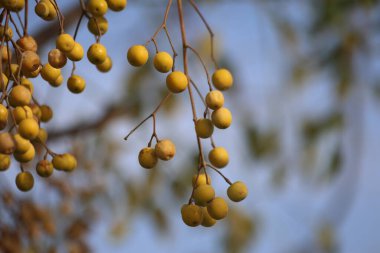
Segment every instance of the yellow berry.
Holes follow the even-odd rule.
[[[24,8],[25,4],[25,0],[6,0],[2,1],[3,6],[10,11],[14,12],[18,12],[22,10]]]
[[[39,127],[38,123],[35,119],[31,118],[27,118],[23,120],[22,120],[19,125],[18,131],[21,136],[26,139],[31,140],[35,139],[38,135],[39,131]]]
[[[11,159],[9,155],[1,154],[0,155],[0,171],[5,171],[9,168],[11,163]]]
[[[139,153],[138,158],[140,164],[143,168],[150,169],[156,166],[158,159],[155,152],[156,152],[154,148],[149,147],[145,147],[147,148],[143,148]]]
[[[231,200],[235,202],[239,202],[243,200],[247,197],[248,193],[248,191],[247,187],[243,182],[239,181],[238,181],[229,186],[229,187],[227,191],[227,194],[230,199]]]
[[[20,86],[21,85],[28,89],[31,93],[32,95],[34,91],[34,87],[33,84],[29,79],[25,78],[21,78],[20,82]]]
[[[87,56],[89,60],[92,64],[97,65],[103,63],[107,58],[107,51],[105,47],[101,44],[99,43],[93,43],[89,48],[87,52]]]
[[[206,96],[206,103],[209,108],[213,110],[216,110],[222,107],[224,103],[224,98],[223,93],[217,90],[212,90],[214,91],[210,91]]]
[[[212,186],[207,184],[203,184],[199,186],[194,190],[194,192],[193,197],[196,204],[200,206],[206,206],[206,204],[212,200],[215,196],[215,192]]]
[[[7,132],[2,132],[4,133],[0,133],[0,153],[5,154],[10,154],[14,152],[15,148],[15,143],[14,139],[11,134]]]
[[[58,78],[53,81],[49,81],[49,84],[53,87],[59,87],[63,82],[63,76],[61,75],[59,75]]]
[[[198,119],[195,124],[195,129],[198,137],[203,138],[208,138],[213,134],[214,128],[213,124],[212,124],[211,120],[203,118],[204,119]]]
[[[206,207],[202,207],[203,219],[201,225],[205,227],[212,227],[214,224],[215,226],[216,220],[210,216],[208,212]]]
[[[80,61],[84,56],[84,52],[83,48],[81,44],[77,42],[76,41],[74,47],[70,52],[66,53],[67,58],[68,58],[72,61]]]
[[[28,105],[30,102],[32,97],[31,93],[28,89],[21,85],[17,85],[15,86],[14,86],[9,95],[9,96],[8,100],[10,105],[14,107]]]
[[[73,38],[70,34],[61,34],[57,37],[56,42],[56,48],[66,53],[71,51],[74,47],[75,46],[75,42]]]
[[[42,66],[40,65],[35,71],[23,73],[26,78],[37,78],[35,77],[39,76],[40,72],[41,72]]]
[[[66,64],[67,62],[67,58],[66,56],[61,50],[57,49],[52,49],[48,54],[48,61],[51,66],[57,69],[63,68]]]
[[[89,19],[88,24],[87,26],[89,31],[93,34],[99,36],[99,31],[100,33],[100,35],[104,35],[108,30],[108,22],[106,18],[104,17],[94,17]]]
[[[42,115],[42,114],[41,110],[39,106],[35,104],[34,104],[30,106],[32,110],[33,114],[38,120],[39,121]]]
[[[8,119],[8,110],[4,105],[0,104],[0,130],[4,129],[7,125]]]
[[[103,63],[96,65],[96,66],[99,71],[104,73],[110,71],[110,68],[111,70],[113,63],[112,65],[112,60],[108,55],[107,58]]]
[[[228,128],[231,125],[232,121],[232,115],[230,111],[226,108],[224,107],[222,107],[218,109],[214,111],[213,111],[211,116],[212,122],[217,128],[224,129]]]
[[[33,145],[31,144],[30,143],[29,148],[26,152],[22,153],[16,153],[16,151],[13,155],[16,160],[21,163],[25,163],[29,162],[33,160],[35,156],[35,149]]]
[[[9,59],[10,61],[12,57],[11,52],[10,50],[9,52],[7,47],[3,45],[4,46],[0,46],[1,50],[1,58],[3,63],[7,63]],[[1,39],[1,35],[0,37]]]
[[[40,143],[46,143],[48,137],[48,133],[47,132],[44,128],[40,128],[39,131],[39,132],[36,138],[35,137],[35,141],[39,142]]]
[[[9,79],[8,78],[3,72],[1,75],[2,77],[0,81],[1,82],[0,85],[0,92],[2,92],[7,89]]]
[[[19,65],[17,64],[12,63],[10,66],[8,64],[6,65],[5,74],[10,80],[14,80],[14,76],[17,80],[17,78],[19,71]]]
[[[229,162],[229,157],[228,153],[226,149],[222,147],[215,147],[209,152],[208,156],[210,161],[212,165],[218,168],[222,168],[226,166]]]
[[[219,69],[213,74],[212,78],[213,86],[219,90],[226,90],[230,88],[233,84],[233,78],[230,72],[226,69]]]
[[[51,108],[47,105],[42,105],[40,106],[41,114],[41,121],[43,122],[47,122],[51,120],[53,116],[53,112]]]
[[[66,154],[59,155],[55,155],[53,158],[52,162],[53,166],[55,169],[64,171],[69,172],[73,171],[77,166],[77,162],[74,156],[70,155],[72,154],[64,153]]]
[[[148,61],[149,55],[148,51],[145,46],[141,45],[135,45],[131,47],[130,47],[128,51],[127,56],[128,61],[132,66],[139,67],[144,65]]]
[[[67,86],[70,91],[77,94],[82,92],[85,88],[86,84],[85,85],[85,80],[81,77],[77,75],[72,75],[68,80],[67,82]]]
[[[38,162],[36,168],[37,174],[42,177],[48,177],[52,174],[54,169],[53,166],[52,162],[51,162],[47,160],[42,160]]]
[[[162,160],[167,161],[173,158],[176,152],[176,148],[174,144],[174,143],[167,139],[163,139],[165,140],[161,140],[156,144],[155,149],[156,154],[158,158]]]
[[[0,39],[3,40],[3,37],[5,41],[8,41],[12,39],[13,35],[13,31],[11,27],[9,25],[6,30],[4,25],[3,27],[1,24],[0,29]],[[5,35],[5,39],[4,37]]]
[[[199,175],[197,174],[193,175],[192,182],[194,188],[195,186],[195,188],[201,185],[203,185],[207,183],[209,186],[211,183],[211,178],[210,176],[205,174],[206,173],[199,173]]]
[[[32,189],[34,185],[34,180],[33,175],[29,172],[25,171],[27,172],[21,172],[17,174],[16,179],[16,185],[18,188],[20,190],[24,192],[28,191]]]
[[[228,213],[228,206],[226,202],[223,198],[219,197],[217,197],[212,200],[212,201],[208,203],[207,208],[207,210],[209,214],[213,219],[218,220],[225,218]]]
[[[32,109],[28,106],[18,106],[12,111],[13,115],[14,118],[17,124],[20,124],[21,121],[27,118],[33,118],[33,114]]]
[[[183,222],[187,225],[193,227],[195,227],[201,224],[203,219],[203,215],[202,208],[196,205],[190,204],[186,204],[182,206],[181,210],[181,214]]]
[[[126,6],[127,4],[127,0],[106,0],[109,8],[113,11],[119,11],[123,10]]]
[[[169,53],[165,52],[160,52],[155,55],[153,63],[154,63],[154,68],[155,66],[156,70],[162,73],[166,73],[170,71],[172,69],[173,65],[173,59],[171,55]]]
[[[106,1],[104,0],[89,0],[87,4],[87,8],[90,13],[95,16],[101,16],[105,15],[108,9],[108,5]]]
[[[188,80],[186,75],[183,72],[179,71],[174,71],[167,76],[166,81],[167,88],[172,92],[175,93],[179,93],[183,91],[187,88],[188,84]]]
[[[27,35],[22,37],[16,41],[16,44],[20,47],[21,51],[30,51],[37,52],[38,46],[36,40],[31,36]]]
[[[15,146],[15,151],[13,152],[19,153],[23,153],[27,152],[31,145],[32,145],[30,141],[24,138],[19,134],[15,134],[14,136]]]
[[[54,20],[57,16],[57,12],[54,6],[50,0],[42,0],[36,5],[35,10],[36,14],[43,19],[47,21],[49,21]]]
[[[61,74],[61,70],[53,67],[48,63],[44,65],[41,70],[41,77],[46,81],[50,83],[51,82],[53,82],[58,79]]]

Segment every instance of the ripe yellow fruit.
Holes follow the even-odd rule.
[[[7,132],[2,132],[4,133],[0,133],[0,153],[5,154],[11,154],[14,152],[15,148],[15,142],[12,135],[11,134]]]
[[[211,178],[210,176],[205,174],[206,173],[199,173],[199,177],[197,174],[193,175],[192,182],[192,184],[195,188],[201,185],[207,184],[210,185],[211,183]]]
[[[212,201],[208,203],[207,208],[207,210],[209,214],[213,219],[218,220],[222,219],[226,217],[228,213],[228,206],[226,202],[223,198],[219,197],[217,197],[212,200]]]
[[[2,77],[0,81],[2,81],[0,84],[0,92],[1,92],[7,88],[9,79],[8,78],[3,72],[1,76],[2,76]]]
[[[206,103],[209,108],[213,110],[216,110],[220,108],[224,105],[224,97],[223,93],[217,90],[212,90],[214,91],[210,91],[206,96]]]
[[[14,80],[14,77],[17,78],[19,71],[19,65],[17,64],[12,63],[10,66],[10,68],[8,64],[6,64],[6,66],[5,73],[8,79],[9,78],[10,80]]]
[[[230,88],[233,84],[233,78],[231,73],[226,69],[219,69],[213,74],[212,79],[212,81],[215,88],[219,90],[226,90]]]
[[[29,162],[33,160],[35,156],[35,149],[33,145],[31,143],[29,147],[29,148],[26,152],[22,153],[16,153],[16,151],[13,155],[16,160],[21,163],[25,163]]]
[[[48,177],[52,174],[54,169],[53,166],[52,162],[51,162],[47,160],[42,160],[37,163],[36,168],[37,174],[42,177]]]
[[[25,78],[21,78],[20,82],[20,86],[21,85],[28,89],[31,93],[32,95],[34,91],[34,87],[33,84],[29,79]]]
[[[42,66],[40,65],[35,71],[23,73],[26,78],[37,78],[35,77],[39,76],[40,72],[41,72]]]
[[[198,119],[195,124],[195,129],[198,137],[203,138],[208,138],[212,136],[214,129],[214,127],[211,121],[211,120],[203,118],[204,119]]]
[[[63,68],[66,64],[67,62],[67,58],[66,56],[61,50],[57,49],[52,49],[48,54],[48,61],[51,66],[57,69]]]
[[[157,158],[155,149],[150,147],[145,147],[139,152],[138,159],[140,164],[143,168],[150,169],[156,166],[157,162],[158,162],[158,158]]]
[[[0,104],[0,130],[4,129],[7,125],[8,119],[8,110],[4,105]]]
[[[36,138],[35,137],[35,141],[39,142],[40,143],[46,143],[48,137],[48,133],[47,132],[44,128],[40,128],[39,131],[39,132]]]
[[[83,48],[81,44],[77,42],[75,42],[75,44],[73,48],[70,52],[66,53],[67,58],[68,58],[72,61],[80,61],[84,56],[84,52]]]
[[[21,172],[17,174],[15,182],[16,182],[16,187],[17,185],[18,189],[24,192],[28,191],[32,189],[34,185],[34,180],[33,176],[30,172],[24,171],[26,172]]]
[[[39,131],[39,127],[38,123],[35,119],[31,118],[27,118],[23,120],[22,120],[19,125],[18,131],[21,136],[26,139],[31,140],[35,139],[38,135]]]
[[[160,52],[155,55],[153,63],[154,63],[154,68],[155,66],[156,70],[162,73],[166,73],[170,71],[172,69],[173,65],[173,59],[171,55],[169,53],[165,52]]]
[[[248,193],[248,191],[247,187],[243,182],[239,181],[238,181],[229,186],[229,187],[227,191],[227,194],[230,199],[231,200],[235,202],[239,202],[243,200],[247,197]]]
[[[167,76],[166,81],[167,88],[172,92],[175,93],[179,93],[183,91],[187,88],[188,84],[188,80],[186,75],[183,72],[179,71],[174,71]]]
[[[35,52],[31,51],[24,51],[22,55],[23,58],[22,61],[21,69],[23,73],[30,73],[37,70],[39,68],[40,64],[40,57]]]
[[[67,85],[68,89],[73,93],[77,93],[76,94],[80,93],[85,89],[86,85],[85,80],[81,77],[78,75],[72,75],[68,80]]]
[[[58,170],[69,172],[73,171],[77,166],[77,162],[74,156],[70,154],[66,153],[65,154],[59,155],[55,155],[52,160],[53,167]]]
[[[127,4],[127,0],[107,0],[108,7],[113,11],[119,11],[123,10],[126,6]]]
[[[71,51],[74,48],[75,42],[73,38],[70,34],[65,34],[65,33],[59,35],[56,40],[56,48],[66,53]]]
[[[41,77],[46,81],[50,83],[52,83],[56,81],[60,76],[61,74],[61,70],[53,67],[48,63],[44,65],[41,70]]]
[[[215,192],[212,186],[207,184],[203,184],[203,185],[198,186],[194,191],[193,197],[196,204],[200,206],[206,206],[208,202],[210,202],[215,196]]]
[[[181,210],[181,214],[183,222],[187,225],[191,227],[195,227],[200,225],[201,224],[203,219],[203,215],[202,208],[196,205],[192,204],[186,204],[182,206]]]
[[[53,112],[51,108],[47,105],[42,105],[40,106],[41,114],[41,121],[43,122],[47,122],[51,120],[53,116]]]
[[[51,0],[42,0],[36,5],[35,10],[36,14],[43,19],[47,21],[49,21],[54,20],[57,16],[57,12],[54,6],[50,1]]]
[[[53,81],[49,81],[49,84],[53,87],[59,87],[63,82],[63,76],[61,75],[59,75],[58,78]]]
[[[93,43],[89,48],[87,52],[87,56],[89,60],[92,64],[97,65],[103,63],[107,58],[107,51],[105,47],[101,44],[99,43]]]
[[[167,161],[173,158],[176,152],[176,148],[174,144],[174,143],[167,139],[162,139],[164,140],[160,140],[155,146],[155,148],[156,156],[160,159],[166,161]]]
[[[11,27],[9,25],[6,30],[4,25],[3,27],[1,24],[0,29],[0,39],[3,40],[3,37],[5,41],[8,41],[12,39],[13,35],[13,31]],[[5,39],[4,37],[5,35]]]
[[[0,155],[0,171],[5,171],[9,168],[11,163],[11,159],[9,155],[1,154]]]
[[[226,108],[224,107],[222,107],[212,112],[211,118],[213,123],[217,128],[221,129],[225,129],[229,127],[231,125],[232,121],[232,115],[230,111]]]
[[[208,212],[206,207],[203,207],[202,210],[203,215],[203,219],[201,225],[205,227],[212,227],[214,224],[215,226],[216,220],[211,217]]]
[[[20,134],[16,134],[14,135],[15,147],[15,151],[13,152],[19,153],[23,153],[27,152],[31,145],[32,145],[30,141],[26,139],[24,139]]]
[[[214,166],[218,168],[224,168],[229,162],[229,157],[228,153],[226,149],[222,147],[215,147],[209,152],[208,156],[210,163]]]
[[[30,91],[28,89],[21,85],[17,85],[15,86],[14,86],[9,95],[9,96],[8,100],[10,105],[14,107],[20,106],[24,106],[29,104],[31,100],[32,96]]]
[[[11,52],[10,50],[8,53],[8,50],[6,46],[0,46],[1,50],[1,58],[3,63],[7,63],[9,59],[10,61],[12,57]],[[1,39],[1,35],[0,37]]]
[[[105,15],[108,9],[108,5],[106,1],[104,0],[89,0],[87,4],[87,8],[90,13],[95,16],[101,16]]]
[[[31,36],[27,35],[22,37],[16,41],[16,44],[20,47],[21,51],[30,51],[37,52],[38,46],[36,40]]]
[[[10,11],[14,12],[18,12],[22,10],[24,8],[25,4],[25,0],[6,0],[2,1],[3,6]]]
[[[33,104],[29,107],[31,107],[33,114],[38,120],[39,121],[42,115],[42,113],[39,106],[35,104]]]
[[[93,34],[99,36],[99,31],[101,35],[104,35],[108,30],[108,22],[106,18],[104,17],[92,17],[94,18],[90,18],[87,25],[89,31]]]
[[[104,73],[110,71],[112,67],[113,63],[112,64],[112,60],[108,55],[106,59],[103,63],[96,65],[96,66],[99,71]]]
[[[32,109],[28,106],[20,106],[18,107],[17,107],[12,111],[13,115],[14,118],[17,124],[18,124],[23,120],[27,118],[33,118],[33,114]]]
[[[131,47],[130,47],[127,53],[127,57],[128,61],[132,66],[139,67],[144,65],[148,61],[149,55],[148,51],[145,46],[141,45],[135,45]]]

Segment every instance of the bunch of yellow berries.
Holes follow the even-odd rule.
[[[108,24],[104,16],[108,9],[115,11],[122,11],[127,4],[127,0],[90,0],[86,3],[81,0],[79,5],[83,13],[78,21],[74,36],[64,32],[63,16],[56,0],[40,0],[32,3],[24,0],[0,0],[0,65],[0,130],[4,130],[0,134],[0,171],[5,171],[10,168],[12,157],[20,164],[21,171],[16,177],[16,186],[22,191],[28,191],[33,188],[34,180],[32,173],[26,170],[35,158],[39,159],[35,165],[36,173],[42,177],[49,177],[56,170],[68,172],[73,171],[77,166],[76,158],[69,153],[57,154],[50,150],[46,144],[48,136],[46,131],[41,125],[50,121],[53,116],[53,110],[47,105],[38,103],[38,99],[33,96],[34,88],[32,79],[40,77],[53,87],[59,87],[65,80],[60,70],[66,66],[69,59],[73,64],[71,75],[67,80],[67,87],[73,93],[81,93],[86,87],[85,80],[80,76],[75,74],[75,62],[81,61],[84,57],[84,50],[82,46],[76,39],[83,16],[88,18],[88,30],[95,35],[96,43],[90,46],[87,52],[87,59],[102,72],[108,72],[112,66],[112,60],[107,54],[106,48],[99,43],[100,37],[107,32]],[[59,34],[56,39],[55,48],[49,51],[46,64],[42,64],[37,42],[28,32],[28,23],[29,15],[28,10],[33,3],[35,15],[46,21],[59,21]],[[45,154],[40,158],[38,152],[45,149]],[[24,22],[19,17],[24,14]]]

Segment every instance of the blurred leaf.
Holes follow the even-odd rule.
[[[260,133],[258,129],[255,127],[251,126],[251,127],[247,129],[246,133],[249,145],[251,152],[254,156],[254,157],[258,159],[267,157],[268,156],[274,155],[279,151],[279,147],[278,138],[277,132],[273,131],[265,133]]]

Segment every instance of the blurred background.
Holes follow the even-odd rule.
[[[79,63],[77,73],[86,79],[87,89],[80,95],[71,94],[66,88],[52,88],[37,78],[34,82],[36,96],[54,109],[54,119],[47,125],[51,148],[57,152],[71,151],[78,157],[79,167],[73,174],[56,173],[47,180],[36,177],[35,189],[27,193],[19,193],[14,183],[17,166],[0,175],[0,252],[115,252],[205,252],[247,252],[292,253],[315,252],[373,253],[380,252],[380,202],[379,165],[380,139],[379,131],[380,115],[380,5],[377,0],[263,1],[258,0],[212,1],[196,1],[216,35],[216,48],[219,65],[230,69],[235,76],[235,87],[225,93],[227,107],[231,109],[234,119],[232,126],[226,131],[215,131],[214,136],[217,144],[226,147],[230,154],[230,165],[222,171],[233,181],[242,180],[248,185],[250,193],[246,200],[238,204],[229,202],[230,210],[228,217],[211,228],[190,228],[183,224],[179,210],[191,194],[191,178],[196,169],[197,148],[188,96],[185,92],[171,98],[157,116],[157,129],[159,137],[172,139],[177,147],[177,155],[172,162],[161,162],[154,170],[144,170],[138,165],[137,154],[146,145],[151,135],[151,122],[147,122],[125,142],[123,138],[135,125],[152,112],[166,92],[165,76],[156,72],[150,61],[144,68],[133,68],[127,63],[126,52],[131,45],[145,43],[162,21],[167,1],[130,1],[126,9],[119,13],[106,13],[110,30],[101,38],[115,64],[108,74],[101,74],[86,60]],[[209,33],[186,0],[184,6],[187,35],[190,43],[209,64]],[[47,62],[47,52],[54,47],[54,39],[58,32],[58,23],[44,23],[34,15],[30,25],[32,35],[39,41],[43,62]],[[65,16],[66,31],[72,34],[80,14],[78,1],[57,1]],[[207,82],[201,65],[195,56],[190,55],[190,74],[204,94],[207,90]],[[176,4],[168,18],[168,27],[177,51],[182,52]],[[82,24],[77,40],[86,48],[96,40],[87,32],[86,21]],[[225,197],[227,185],[217,174],[210,172],[218,195]],[[157,40],[160,50],[171,51],[162,33]],[[71,70],[68,65],[63,72],[67,79]],[[180,55],[177,62],[177,69],[183,69]],[[197,107],[200,113],[202,105],[198,98]],[[205,141],[206,153],[212,147]],[[149,50],[153,56],[154,48],[150,44]],[[34,174],[34,164],[29,169]]]

